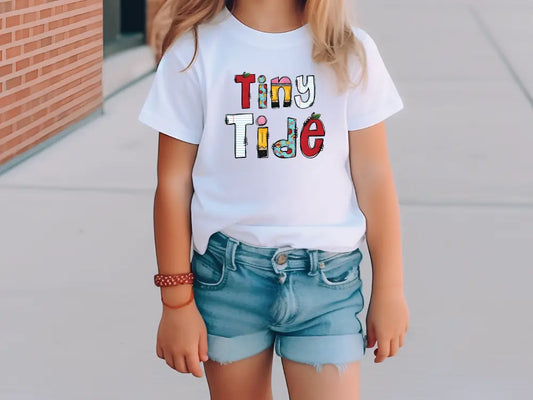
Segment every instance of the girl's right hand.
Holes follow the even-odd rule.
[[[164,359],[169,366],[179,372],[186,373],[191,373],[197,377],[202,377],[202,369],[199,361],[208,361],[207,350],[207,331],[205,323],[194,301],[182,308],[174,309],[163,306],[163,311],[157,335],[157,354],[159,358]]]

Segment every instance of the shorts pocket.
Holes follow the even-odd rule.
[[[208,250],[202,255],[193,250],[193,254],[191,262],[191,271],[194,275],[193,287],[215,290],[221,289],[225,286],[227,279],[227,270],[224,260],[219,258],[214,255]]]
[[[318,276],[319,277],[318,281],[321,286],[338,289],[348,288],[352,288],[361,284],[360,273],[360,264],[362,260],[362,253],[359,248],[353,251],[346,253],[340,253],[334,256],[328,257],[319,261]]]

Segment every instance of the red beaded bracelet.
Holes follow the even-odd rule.
[[[154,281],[155,285],[159,287],[163,287],[174,286],[182,284],[192,284],[194,280],[194,274],[191,272],[187,273],[177,274],[173,275],[159,274],[154,275]],[[163,299],[162,292],[161,293],[161,302],[166,306],[173,309],[177,309],[185,306],[191,303],[194,299],[194,292],[195,291],[191,290],[191,294],[189,300],[185,303],[181,305],[175,306],[170,305],[166,303]]]
[[[194,274],[191,272],[187,272],[189,273],[175,274],[176,275],[156,274],[154,276],[154,282],[156,286],[161,287],[172,286],[182,284],[192,284],[194,280]]]

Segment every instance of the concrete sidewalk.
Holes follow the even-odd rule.
[[[374,365],[373,349],[369,349],[361,367],[361,399],[390,400],[492,400],[533,398],[533,357],[529,355],[533,272],[529,251],[533,234],[533,52],[533,1],[456,0],[359,1],[360,23],[374,38],[405,102],[405,109],[388,121],[389,147],[402,214],[405,289],[411,316],[406,342],[396,356]],[[157,134],[137,121],[138,112],[153,79],[153,75],[111,97],[104,105],[104,115],[0,176],[0,399],[134,399],[209,398],[205,376],[200,379],[172,370],[154,354],[161,307],[158,290],[151,279],[156,272],[152,212],[156,176]],[[273,375],[274,400],[288,399],[280,358],[276,356]],[[365,246],[362,267],[366,311],[370,299],[371,269],[369,254]]]

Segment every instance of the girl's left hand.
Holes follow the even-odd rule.
[[[403,345],[404,337],[408,328],[409,313],[406,301],[402,291],[394,289],[389,290],[381,289],[372,293],[366,320],[367,332],[367,348],[371,348],[375,346],[377,340],[378,344],[378,348],[374,350],[375,357],[374,362],[378,363],[383,361],[388,357],[394,356]]]

